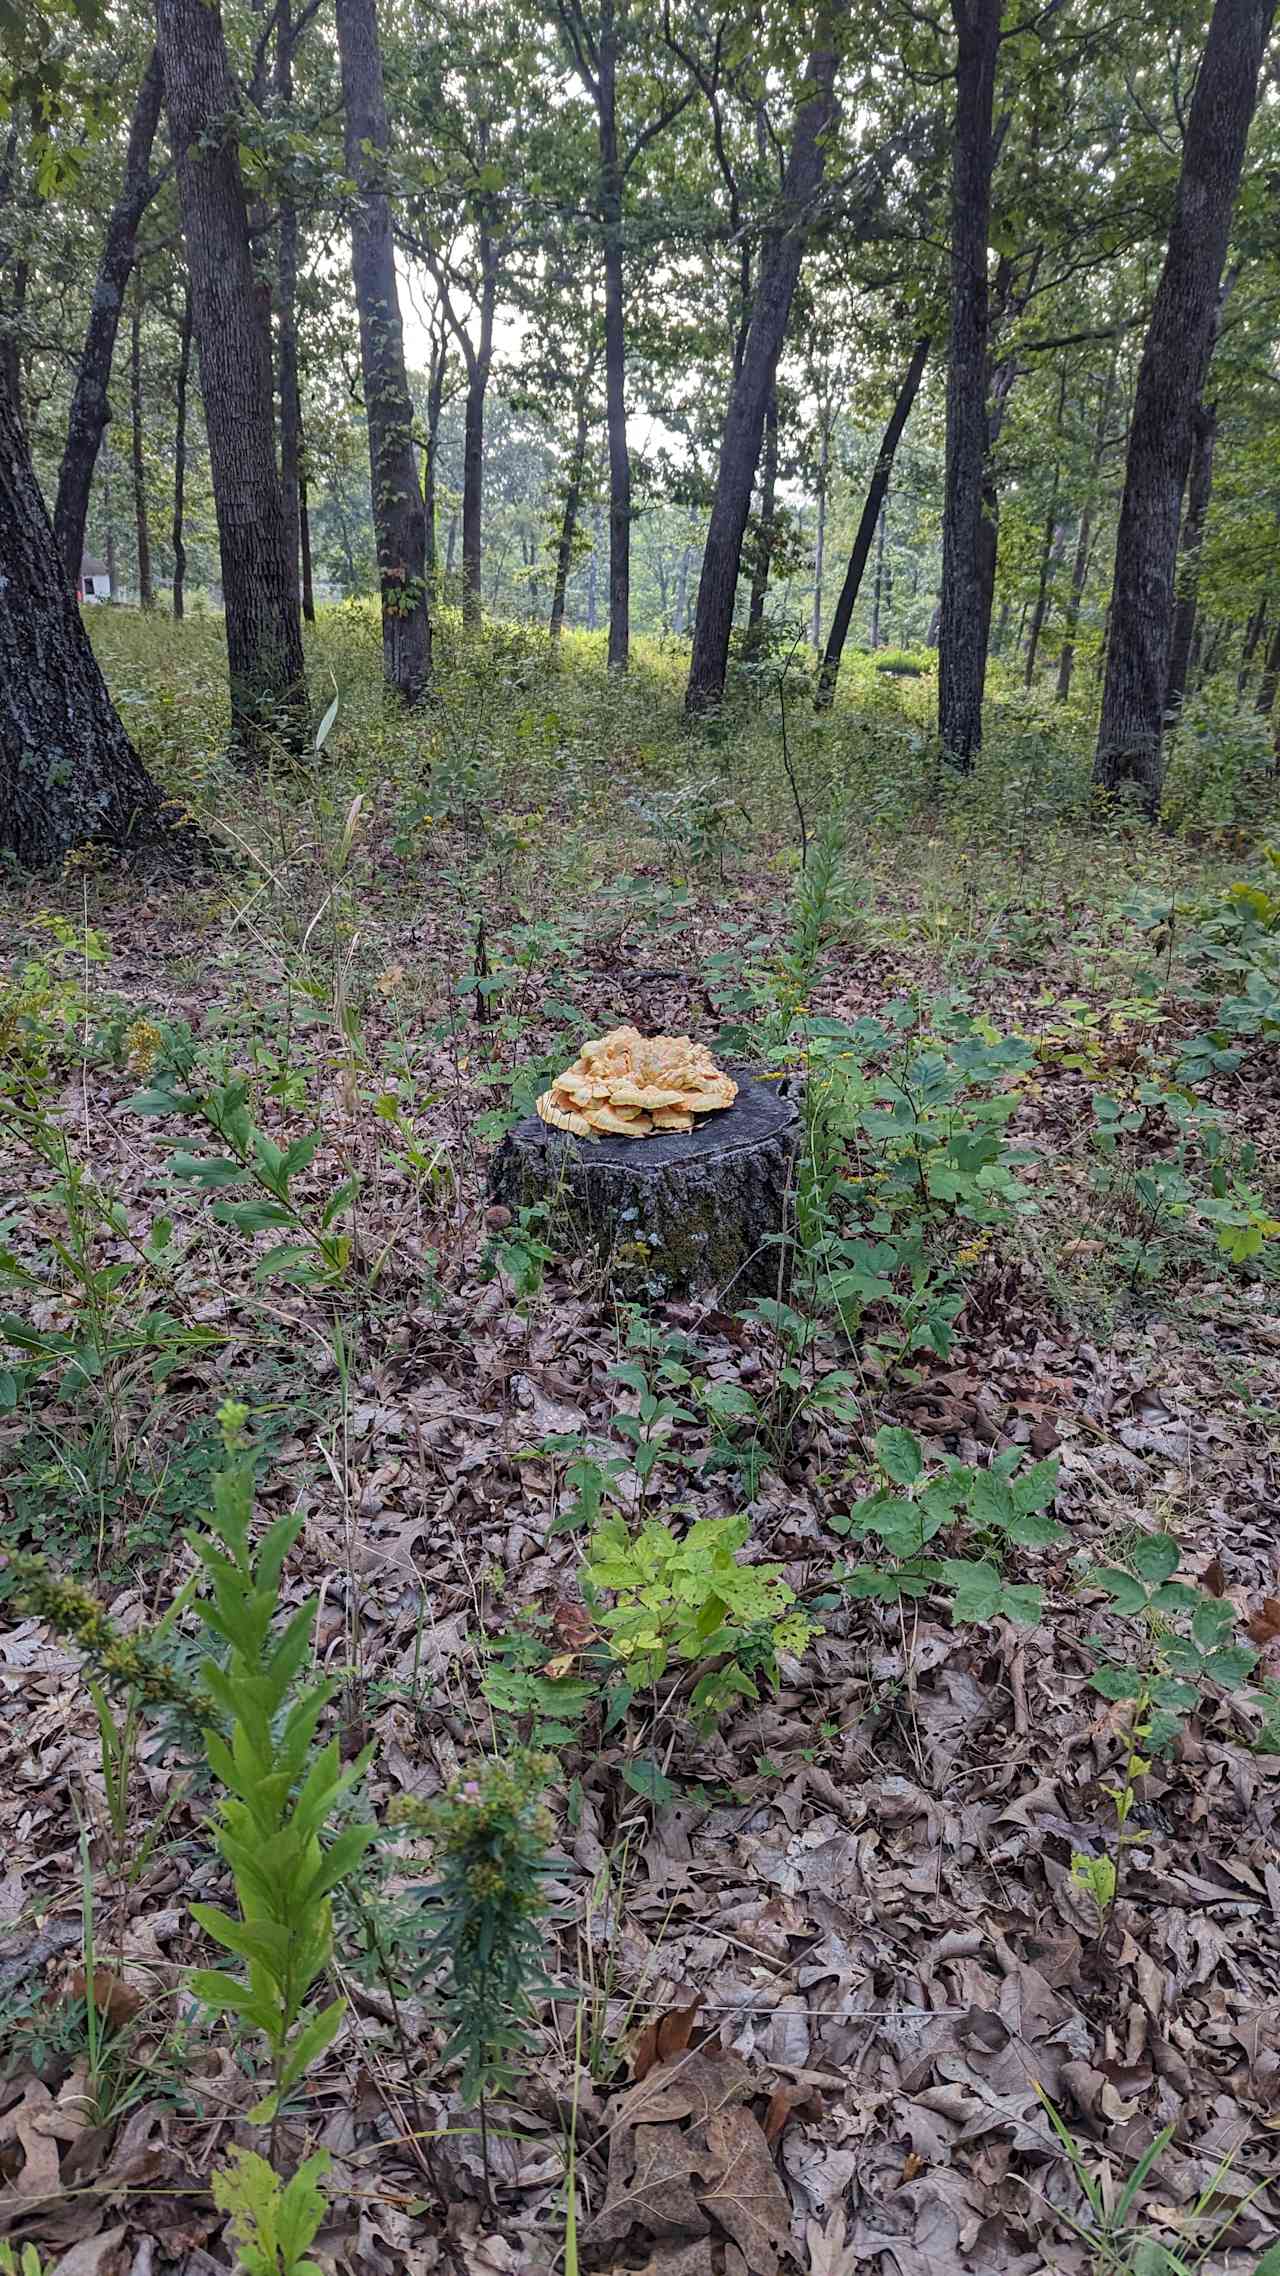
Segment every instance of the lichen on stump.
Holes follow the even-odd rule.
[[[777,1290],[784,1260],[778,1237],[789,1229],[800,1121],[794,1103],[735,1068],[738,1093],[733,1105],[690,1131],[633,1138],[584,1139],[550,1127],[535,1114],[525,1119],[502,1141],[489,1183],[495,1201],[514,1210],[545,1202],[550,1209],[550,1238],[565,1250],[597,1253],[616,1284],[628,1290],[668,1296],[711,1289],[732,1301]]]

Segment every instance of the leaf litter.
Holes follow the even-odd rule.
[[[559,1981],[578,1987],[587,1950],[595,2074],[578,2068],[568,2003],[547,2009],[538,2061],[495,2113],[492,2199],[469,2118],[438,2071],[430,2002],[410,2000],[397,2022],[374,1987],[350,1986],[350,2021],[311,2088],[292,2149],[325,2141],[334,2155],[326,2269],[548,2276],[561,2266],[567,2143],[574,2135],[580,2266],[621,2276],[928,2276],[1092,2269],[1079,2188],[1044,2104],[1050,2098],[1108,2199],[1167,2128],[1132,2213],[1169,2250],[1243,2276],[1280,2232],[1280,1881],[1273,1770],[1211,1701],[1145,1780],[1109,1934],[1070,1872],[1073,1851],[1106,1843],[1119,1742],[1116,1712],[1088,1688],[1087,1612],[1050,1556],[1040,1624],[950,1629],[919,1606],[845,1608],[767,1701],[708,1736],[672,1726],[677,1802],[650,1807],[620,1784],[621,1736],[575,1759],[554,1862]],[[448,1197],[427,1214],[351,1112],[323,1028],[300,1048],[327,1108],[313,1191],[334,1165],[364,1167],[375,1195],[364,1239],[388,1259],[357,1332],[345,1394],[322,1296],[253,1279],[253,1244],[209,1243],[197,1201],[169,1187],[156,1130],[121,1113],[131,1078],[84,1064],[63,1101],[139,1233],[163,1190],[183,1245],[183,1293],[221,1338],[170,1375],[138,1422],[147,1480],[108,1515],[99,1560],[114,1615],[141,1626],[188,1570],[172,1519],[156,1524],[154,1478],[229,1388],[280,1411],[262,1503],[307,1516],[290,1596],[321,1586],[320,1657],[358,1666],[344,1745],[375,1739],[374,1801],[434,1793],[492,1730],[477,1688],[477,1637],[519,1606],[548,1611],[569,1660],[586,1647],[573,1534],[555,1529],[570,1497],[544,1442],[560,1433],[614,1451],[616,1309],[586,1271],[555,1268],[528,1303],[501,1269],[483,1280],[485,1155],[467,1132],[494,1097],[474,1027],[420,1052],[414,1136],[449,1160]],[[115,1860],[97,1736],[69,1653],[29,1621],[0,1634],[0,2000],[10,2025],[0,2081],[0,2234],[36,2241],[60,2276],[210,2276],[228,2264],[206,2176],[253,2098],[244,2070],[202,2030],[183,1985],[199,1944],[185,1907],[218,1881],[187,1797],[135,1879]],[[1201,1277],[1170,1303],[1067,1311],[1016,1245],[974,1268],[952,1353],[901,1384],[867,1383],[875,1411],[965,1462],[1014,1445],[1062,1459],[1057,1509],[1075,1554],[1104,1559],[1126,1534],[1175,1530],[1193,1571],[1266,1652],[1280,1640],[1279,1463],[1273,1429],[1280,1340],[1266,1290]],[[866,1445],[827,1420],[799,1459],[757,1481],[752,1526],[803,1592],[829,1571],[833,1479],[866,1490]],[[221,1008],[202,982],[202,927],[154,902],[107,907],[116,985],[203,1024]],[[97,1874],[95,2004],[127,2047],[118,2107],[89,2097],[68,2024],[88,1992],[81,1931],[80,1824]],[[758,1328],[697,1302],[653,1306],[657,1329],[697,1335],[710,1380],[760,1385],[773,1361]],[[705,960],[734,946],[736,912],[724,895],[664,950],[688,976],[662,985],[658,1025],[705,1025]],[[854,1019],[903,986],[906,956],[834,952],[821,1008]],[[1018,1113],[1044,1161],[1071,1159],[1083,1108],[1079,1079],[1053,1069]],[[366,951],[396,993],[396,961],[447,976],[467,954],[456,933],[392,921]],[[627,951],[599,944],[569,992],[588,1031],[628,1008]],[[698,1426],[678,1425],[673,1445],[681,1504],[706,1514],[732,1506]],[[147,1808],[174,1792],[162,1749],[143,1742]],[[396,1033],[375,989],[363,1037],[372,1064]],[[11,1479],[31,1464],[20,1416],[0,1419]],[[1079,1240],[1061,1263],[1085,1287],[1094,1258]],[[1019,977],[1004,972],[999,1017],[1017,1016]],[[518,1050],[547,1041],[530,1016]]]

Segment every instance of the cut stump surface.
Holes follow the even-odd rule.
[[[552,1237],[571,1250],[596,1250],[618,1282],[660,1296],[713,1289],[730,1302],[777,1290],[783,1261],[777,1238],[788,1226],[801,1119],[794,1103],[735,1067],[739,1091],[732,1108],[708,1116],[692,1132],[589,1141],[550,1128],[536,1114],[525,1119],[502,1141],[489,1182],[495,1201],[514,1209],[548,1203]]]

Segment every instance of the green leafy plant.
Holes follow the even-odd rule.
[[[580,1663],[580,1654],[565,1652],[552,1631],[550,1617],[531,1608],[495,1638],[486,1640],[481,1691],[495,1713],[515,1720],[528,1744],[539,1751],[570,1745],[600,1697],[600,1677],[574,1672]]]
[[[872,1445],[885,1482],[829,1523],[836,1533],[878,1540],[894,1562],[864,1562],[836,1574],[849,1595],[891,1602],[942,1591],[954,1622],[984,1622],[1001,1615],[1024,1625],[1038,1621],[1041,1610],[1040,1587],[1010,1580],[1002,1569],[1009,1550],[1048,1547],[1066,1539],[1065,1529],[1047,1513],[1056,1492],[1059,1464],[1052,1457],[1023,1469],[1023,1450],[1011,1448],[982,1470],[950,1460],[945,1468],[928,1476],[920,1440],[908,1429],[887,1425],[877,1433]],[[938,1535],[953,1531],[965,1537],[978,1556],[927,1556],[925,1552]]]
[[[1237,1617],[1233,1604],[1175,1578],[1182,1557],[1179,1542],[1169,1534],[1142,1535],[1129,1554],[1128,1567],[1090,1568],[1085,1580],[1108,1598],[1113,1609],[1135,1623],[1139,1648],[1131,1657],[1119,1658],[1112,1652],[1090,1679],[1093,1688],[1110,1701],[1130,1703],[1135,1716],[1145,1718],[1142,1737],[1152,1754],[1166,1751],[1178,1736],[1187,1715],[1198,1706],[1206,1685],[1233,1691],[1245,1682],[1259,1658],[1251,1644],[1229,1641]],[[1086,1639],[1099,1652],[1108,1649],[1101,1638]]]
[[[318,2263],[307,2257],[328,2208],[319,2181],[330,2165],[327,2152],[318,2152],[306,2160],[285,2184],[267,2161],[249,2149],[234,2147],[227,2165],[213,2172],[210,2184],[216,2207],[228,2216],[228,2231],[244,2276],[323,2276]]]
[[[344,2012],[341,1999],[318,2008],[306,2003],[329,1964],[333,1947],[331,1890],[357,1868],[376,1831],[370,1823],[347,1826],[323,1849],[319,1837],[367,1766],[370,1749],[343,1771],[336,1739],[317,1748],[315,1730],[335,1686],[317,1682],[293,1695],[314,1627],[316,1600],[302,1604],[278,1630],[281,1573],[285,1557],[301,1529],[301,1516],[281,1517],[269,1526],[256,1548],[251,1544],[253,1469],[244,1434],[247,1411],[228,1405],[221,1412],[229,1462],[215,1482],[207,1533],[188,1536],[213,1592],[195,1606],[203,1625],[228,1651],[225,1666],[210,1656],[202,1664],[202,1683],[225,1720],[226,1735],[210,1727],[204,1736],[208,1761],[222,1790],[217,1845],[234,1878],[240,1918],[203,1903],[192,1914],[211,1938],[245,1963],[244,1978],[220,1969],[199,1971],[192,1981],[197,1997],[259,2031],[267,2043],[273,2086],[251,2115],[275,2122],[285,2098],[336,2036]]]
[[[612,1653],[633,1689],[658,1682],[673,1661],[709,1665],[694,1687],[690,1703],[695,1719],[708,1724],[737,1702],[758,1698],[757,1677],[762,1674],[776,1687],[778,1654],[802,1652],[816,1630],[776,1565],[750,1565],[738,1559],[749,1530],[746,1516],[699,1519],[682,1536],[655,1519],[632,1534],[621,1515],[605,1518],[589,1540],[583,1587]]]
[[[516,2059],[525,2051],[534,2001],[546,1989],[542,1921],[546,1908],[547,1847],[553,1827],[542,1798],[551,1765],[548,1757],[521,1749],[506,1760],[481,1763],[454,1781],[441,1799],[423,1804],[405,1796],[395,1808],[396,1822],[430,1841],[438,1878],[423,1892],[432,1923],[424,1951],[446,1968],[443,1996],[448,2032],[442,2060],[462,2064],[461,2089],[464,2105],[473,2106],[509,2083]]]
[[[481,1278],[492,1279],[499,1269],[511,1280],[517,1301],[524,1304],[537,1296],[555,1251],[545,1236],[550,1216],[550,1204],[539,1202],[520,1207],[515,1213],[496,1208],[490,1212],[490,1228],[481,1262]]]
[[[298,1199],[293,1182],[310,1167],[321,1142],[321,1131],[314,1128],[282,1148],[254,1123],[249,1110],[250,1082],[241,1075],[205,1091],[180,1091],[164,1076],[129,1100],[130,1110],[147,1115],[175,1114],[199,1118],[227,1151],[200,1155],[179,1147],[170,1155],[170,1174],[207,1192],[248,1184],[257,1190],[250,1199],[214,1203],[213,1218],[251,1235],[269,1229],[286,1235],[257,1262],[258,1278],[278,1274],[304,1284],[342,1279],[353,1263],[353,1233],[335,1228],[358,1194],[360,1181],[354,1175],[341,1181],[315,1213]]]

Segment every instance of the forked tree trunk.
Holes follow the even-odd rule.
[[[155,599],[151,562],[142,405],[141,323],[142,307],[140,281],[136,276],[131,316],[130,361],[131,462],[140,607],[145,611],[153,610]]]
[[[1217,403],[1197,406],[1194,416],[1193,445],[1182,534],[1165,703],[1165,717],[1172,722],[1181,709],[1186,690],[1196,628],[1200,559],[1211,496],[1217,425]]]
[[[431,674],[431,637],[425,576],[425,519],[412,441],[413,412],[406,375],[389,200],[384,180],[388,130],[375,0],[338,0],[337,23],[346,126],[346,165],[357,189],[351,216],[352,269],[359,320],[375,534],[381,593],[385,682],[409,705],[420,700]]]
[[[848,0],[825,0],[804,77],[805,99],[797,106],[782,193],[782,217],[763,243],[749,329],[726,413],[715,492],[699,583],[686,709],[695,713],[716,707],[723,696],[743,543],[768,405],[803,258],[805,239],[824,174],[827,143],[836,114],[835,85],[838,29],[848,12]]]
[[[948,369],[941,620],[939,647],[939,734],[946,757],[961,770],[971,770],[981,743],[983,693],[996,538],[984,505],[988,454],[989,314],[988,265],[992,173],[994,165],[993,118],[995,76],[1002,0],[951,0],[957,35],[957,101],[953,151],[951,213],[951,313]]]
[[[174,474],[172,538],[174,557],[172,611],[175,622],[184,616],[187,557],[185,545],[185,483],[187,452],[187,412],[192,334],[192,307],[190,282],[185,282],[175,394]]]
[[[1192,448],[1195,406],[1203,391],[1217,318],[1219,287],[1265,44],[1276,0],[1216,0],[1187,123],[1180,178],[1166,256],[1138,375],[1116,549],[1110,637],[1094,779],[1107,792],[1133,781],[1150,818],[1158,814],[1163,782],[1162,733],[1167,685],[1179,519]]]
[[[110,417],[108,390],[118,325],[135,252],[139,221],[157,186],[149,171],[163,88],[159,51],[152,49],[131,120],[122,185],[107,224],[71,406],[56,495],[53,522],[66,574],[73,588],[80,574],[91,485],[102,437]]]
[[[158,32],[185,232],[220,551],[228,653],[233,744],[246,755],[262,747],[264,736],[300,751],[307,732],[307,699],[299,613],[289,572],[287,539],[275,456],[271,346],[258,303],[236,136],[236,104],[219,11],[213,0],[157,0]]]
[[[849,562],[831,626],[815,696],[816,708],[827,709],[833,700],[844,647],[899,444],[917,394],[931,344],[927,336],[916,341],[885,430],[864,503]],[[936,639],[936,625],[931,624],[928,645]]]
[[[0,850],[28,869],[56,866],[72,848],[97,841],[119,847],[158,832],[161,795],[141,765],[102,681],[34,474],[10,380],[0,369],[0,723]]]

